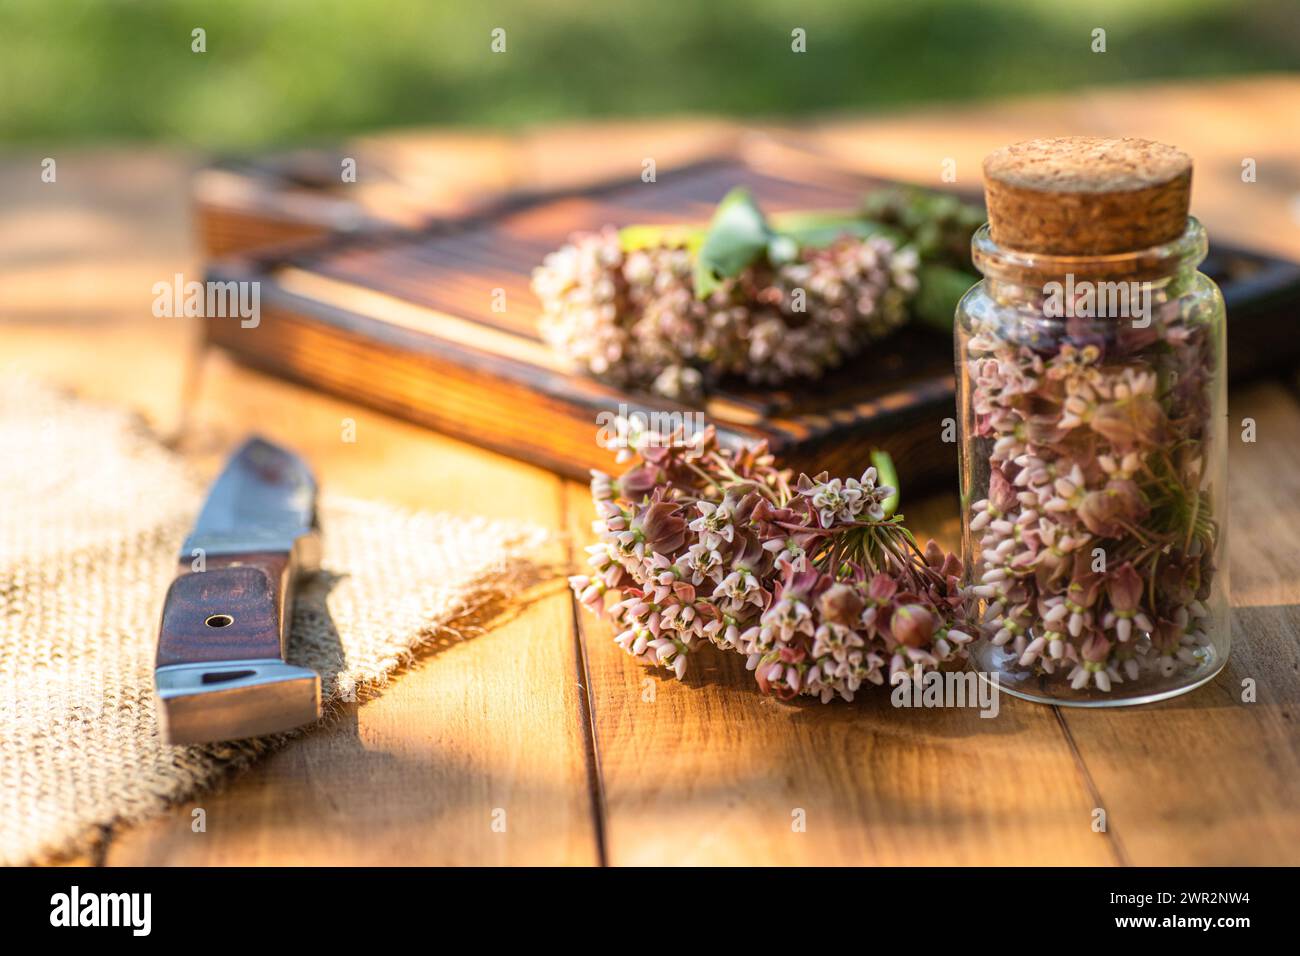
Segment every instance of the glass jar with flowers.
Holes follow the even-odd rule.
[[[1221,293],[1197,268],[1208,250],[1205,229],[1188,215],[1192,161],[1176,149],[1147,141],[1066,138],[1032,141],[996,151],[984,163],[990,223],[977,231],[972,243],[974,262],[984,277],[959,303],[955,332],[960,418],[965,561],[973,591],[983,602],[982,633],[972,652],[979,670],[997,675],[1001,689],[1042,702],[1096,706],[1159,700],[1204,684],[1224,666],[1229,649],[1225,546],[1226,486],[1225,314]]]

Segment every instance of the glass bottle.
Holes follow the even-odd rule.
[[[1197,270],[1208,249],[1205,228],[1186,214],[1190,159],[1182,185],[1170,187],[1166,162],[1136,191],[1103,161],[1110,142],[1129,165],[1133,141],[1037,140],[1010,173],[995,164],[992,175],[1011,182],[1011,191],[988,188],[990,220],[973,238],[973,260],[984,278],[960,301],[955,328],[964,548],[970,582],[984,603],[984,628],[973,649],[974,665],[1008,692],[1041,702],[1087,706],[1141,703],[1173,696],[1208,682],[1226,663],[1230,641],[1226,585],[1226,380],[1224,303],[1216,284]],[[1079,153],[1066,164],[1070,189],[1060,190],[1058,152]],[[1169,235],[1180,212],[1182,229],[1172,237],[1133,248],[1114,248]]]

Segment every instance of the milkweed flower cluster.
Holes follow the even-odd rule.
[[[1179,669],[1202,667],[1210,648],[1207,606],[1215,575],[1217,526],[1206,481],[1210,433],[1210,385],[1215,345],[1210,327],[1162,295],[1146,328],[1123,322],[1073,321],[1048,334],[1033,309],[994,311],[977,320],[965,345],[976,446],[972,455],[988,466],[987,496],[974,503],[969,529],[978,544],[974,592],[987,603],[982,635],[1017,655],[1019,668],[1064,678],[1076,691],[1092,687],[1105,692],[1150,670],[1168,678]]]
[[[581,370],[619,386],[641,388],[678,400],[697,399],[712,379],[733,374],[759,384],[773,384],[794,378],[816,378],[905,323],[908,301],[917,288],[917,254],[883,236],[860,238],[846,235],[825,246],[804,246],[793,260],[773,267],[765,258],[726,279],[704,299],[696,296],[694,252],[666,237],[660,244],[625,251],[618,230],[578,233],[533,271],[532,286],[542,304],[541,329],[545,341]]]
[[[683,678],[693,657],[708,646],[743,654],[762,692],[784,698],[852,699],[862,685],[919,680],[925,672],[961,663],[978,624],[974,599],[962,584],[963,563],[931,542],[921,550],[898,517],[887,514],[894,489],[883,484],[874,467],[850,479],[799,476],[777,469],[764,444],[735,452],[721,448],[711,427],[690,438],[646,436],[628,469],[617,478],[594,471],[591,488],[597,515],[593,528],[600,540],[588,548],[590,570],[569,580],[579,602],[613,622],[616,644],[642,661],[665,667]]]

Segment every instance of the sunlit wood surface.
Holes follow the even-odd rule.
[[[721,658],[683,684],[641,668],[611,644],[606,626],[580,615],[558,584],[479,637],[425,659],[382,694],[194,801],[144,826],[113,828],[95,861],[110,864],[746,864],[1247,864],[1300,862],[1300,410],[1294,382],[1280,379],[1233,389],[1230,420],[1256,419],[1259,442],[1231,446],[1231,582],[1235,611],[1232,661],[1211,686],[1166,704],[1113,711],[1054,710],[1003,697],[1000,717],[982,720],[974,710],[896,711],[879,694],[852,705],[787,705],[759,697],[738,659]],[[152,284],[200,270],[187,213],[187,180],[199,157],[154,147],[63,151],[51,148],[0,159],[0,363],[44,376],[89,397],[129,404],[209,472],[230,445],[252,428],[304,451],[329,489],[425,508],[529,520],[573,535],[564,548],[577,552],[589,536],[589,501],[579,485],[353,405],[241,369],[220,355],[201,357],[194,376],[195,331],[186,320],[151,317]],[[1070,132],[1143,135],[1179,144],[1196,157],[1193,209],[1214,236],[1300,258],[1300,80],[1265,78],[1090,93],[776,130],[867,172],[938,184],[944,159],[955,159],[959,185],[977,188],[980,157],[1010,140]],[[638,174],[646,156],[664,169],[745,134],[727,122],[698,121],[541,129],[520,136],[423,133],[368,141],[371,148],[398,147],[431,183],[427,208],[453,212],[491,193]],[[906,503],[916,529],[953,544],[957,527],[955,497]],[[58,183],[40,183],[40,158],[58,158]],[[207,833],[189,829],[194,806],[207,810]],[[340,441],[343,418],[357,421],[356,444]],[[1245,158],[1257,161],[1258,182],[1240,180]],[[1240,700],[1247,678],[1257,685],[1257,703]],[[1097,807],[1106,811],[1105,833],[1092,828]]]

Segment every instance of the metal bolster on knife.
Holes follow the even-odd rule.
[[[319,566],[319,537],[315,527],[315,483],[308,468],[296,455],[261,439],[253,437],[236,451],[215,483],[194,529],[182,548],[177,577],[168,589],[161,622],[155,674],[163,731],[170,744],[191,744],[244,738],[286,731],[318,719],[320,712],[320,677],[312,670],[287,664],[286,655],[296,575]]]

